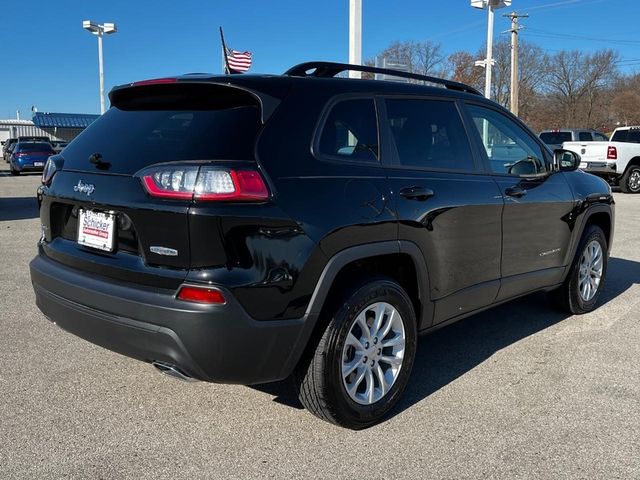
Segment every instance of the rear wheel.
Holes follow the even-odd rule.
[[[396,404],[407,384],[414,361],[416,348],[416,321],[412,303],[400,285],[390,279],[378,279],[355,288],[333,312],[330,322],[314,349],[309,351],[296,370],[294,378],[300,401],[312,413],[322,419],[348,428],[357,429],[365,428],[379,422],[390,409]]]
[[[625,193],[640,193],[640,165],[631,165],[626,171],[623,175],[620,181],[620,186],[621,190]]]
[[[561,306],[573,314],[581,314],[586,313],[594,309],[603,287],[606,274],[608,258],[607,253],[607,242],[604,233],[598,226],[590,225],[585,231],[581,240],[577,253],[565,282],[555,293]]]
[[[13,165],[11,163],[10,166],[10,170],[12,175],[19,175],[20,173],[20,171],[15,169]]]

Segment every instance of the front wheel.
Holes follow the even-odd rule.
[[[294,378],[300,401],[310,412],[322,419],[351,429],[362,429],[379,422],[396,403],[407,385],[415,357],[417,333],[415,313],[411,301],[401,286],[391,279],[379,279],[354,288],[334,311],[329,323],[316,346],[302,360],[295,373]]]
[[[603,287],[606,275],[608,259],[607,246],[607,241],[603,231],[598,226],[590,225],[585,231],[580,242],[576,255],[564,284],[554,293],[563,308],[573,314],[581,314],[589,312],[594,309]]]
[[[620,186],[621,190],[625,193],[640,193],[640,166],[636,165],[631,165],[626,171],[623,175],[620,181]]]

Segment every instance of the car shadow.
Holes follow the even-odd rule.
[[[39,217],[39,210],[36,195],[28,197],[0,197],[0,221],[6,221],[28,219]]]
[[[392,411],[388,418],[399,414],[455,380],[485,361],[498,351],[564,320],[570,316],[558,309],[547,294],[537,293],[495,307],[443,328],[419,339],[416,359],[408,386],[399,403]],[[599,301],[600,307],[613,300],[635,284],[640,284],[640,263],[619,258],[610,258],[605,286]],[[275,402],[302,409],[290,380],[251,387],[273,396]]]

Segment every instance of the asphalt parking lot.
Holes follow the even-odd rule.
[[[354,432],[328,425],[302,410],[287,383],[256,388],[181,382],[157,374],[150,366],[96,347],[51,325],[36,309],[27,266],[33,256],[40,229],[34,192],[40,178],[36,175],[12,177],[2,162],[0,176],[0,479],[86,478],[184,479],[201,478],[490,478],[640,478],[640,197],[616,193],[617,215],[615,243],[600,308],[585,316],[567,316],[555,310],[543,295],[536,295],[495,308],[421,339],[412,381],[399,407],[387,421],[366,431]]]

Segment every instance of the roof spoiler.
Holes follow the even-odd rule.
[[[129,96],[134,97],[131,94],[139,89],[157,89],[159,92],[163,90],[169,92],[178,86],[183,87],[190,85],[221,87],[233,89],[238,93],[248,94],[256,100],[260,107],[261,119],[262,124],[265,124],[278,106],[281,101],[273,96],[239,85],[223,81],[225,77],[220,77],[219,81],[215,81],[209,77],[200,79],[196,78],[182,79],[184,78],[167,78],[146,80],[118,86],[114,87],[108,94],[109,99],[112,105],[115,105]]]

